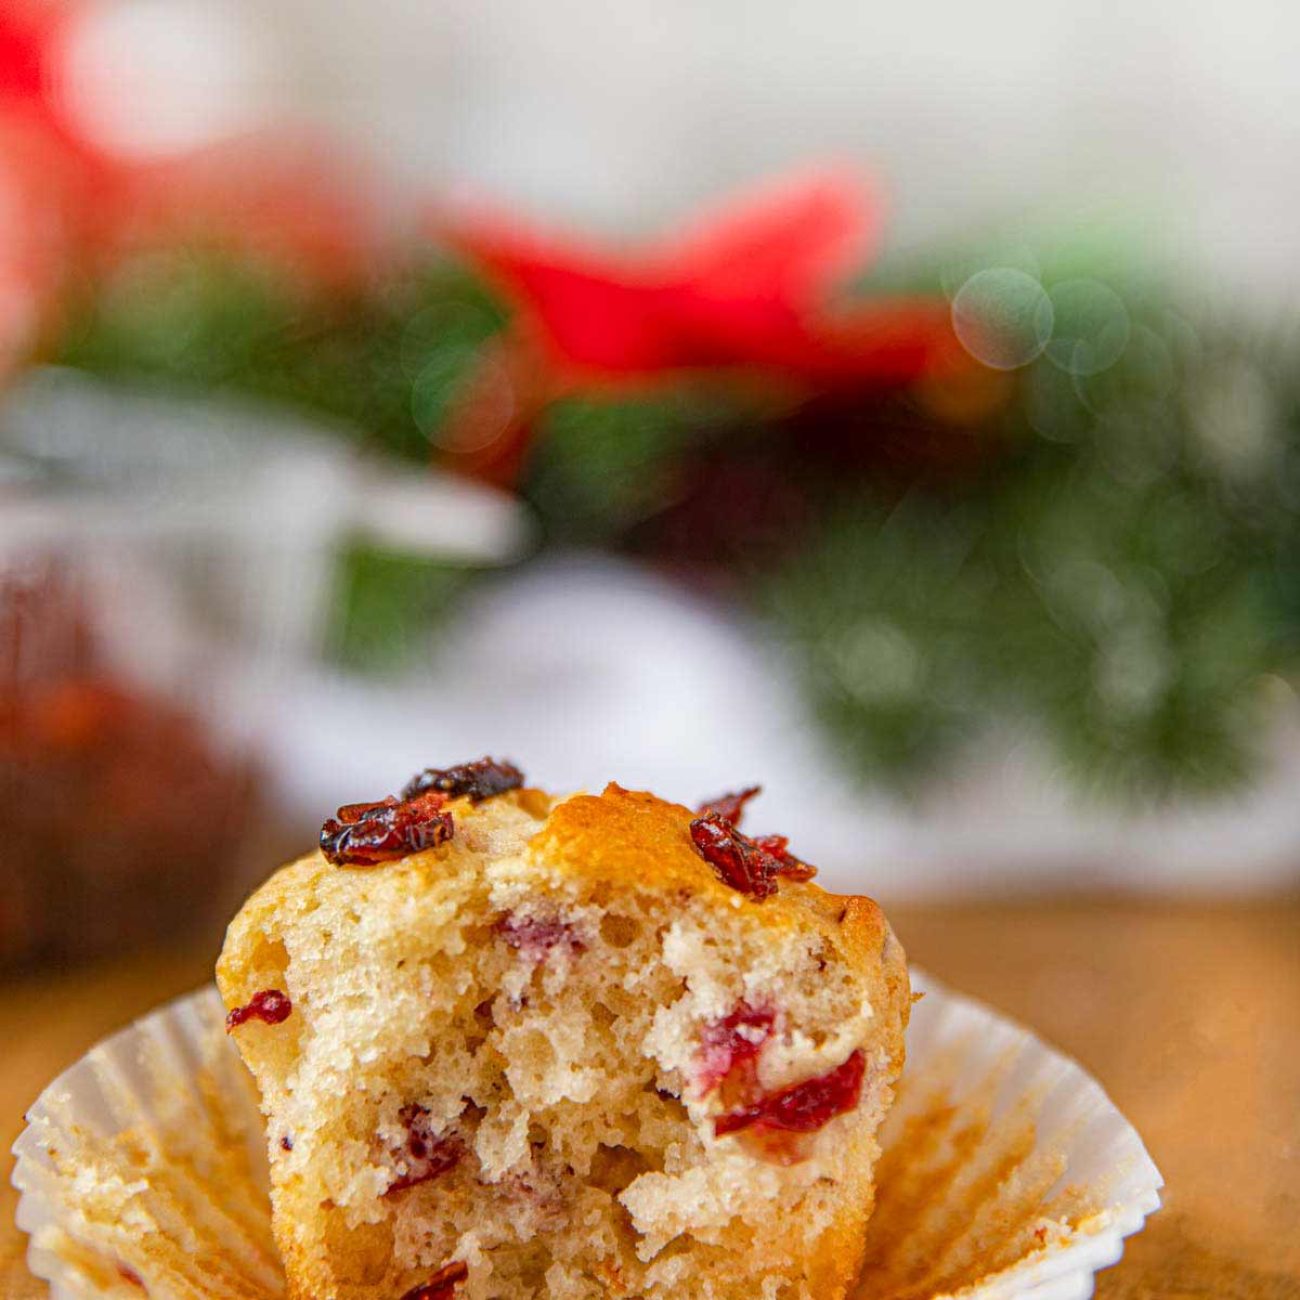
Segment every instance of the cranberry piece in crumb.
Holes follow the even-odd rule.
[[[120,1277],[130,1285],[147,1292],[147,1287],[142,1277],[132,1268],[123,1262],[118,1261],[116,1265],[116,1270]]]
[[[740,825],[747,803],[761,792],[762,787],[756,785],[742,790],[736,793],[729,793],[704,802],[696,809],[699,815],[715,814],[735,827]]]
[[[715,1135],[720,1137],[755,1127],[792,1133],[816,1133],[832,1119],[856,1108],[861,1096],[866,1066],[864,1053],[859,1048],[840,1066],[825,1075],[794,1085],[760,1100],[753,1105],[715,1119]]]
[[[816,870],[789,854],[785,837],[769,836],[752,839],[739,832],[732,823],[716,813],[707,813],[691,822],[690,831],[695,848],[725,884],[759,901],[771,896],[776,890],[778,877],[807,881],[816,874]]]
[[[400,1300],[450,1300],[457,1286],[468,1279],[469,1274],[467,1265],[462,1261],[455,1261],[444,1266],[427,1282],[410,1290],[402,1296]]]
[[[755,1061],[774,1031],[776,1016],[771,1008],[755,1008],[742,1001],[729,1015],[706,1026],[701,1036],[701,1044],[697,1059],[698,1077],[702,1093],[709,1093],[735,1072]]]
[[[292,1152],[294,1148],[293,1138],[288,1135],[284,1135],[279,1140],[279,1145],[280,1149],[286,1152]]]
[[[561,920],[513,913],[508,913],[497,922],[496,928],[509,946],[535,960],[541,960],[554,949],[562,947],[575,954],[585,951],[587,946],[578,935],[573,926]]]
[[[428,793],[400,801],[392,797],[376,803],[347,805],[339,809],[336,817],[325,821],[320,834],[320,847],[326,858],[335,865],[372,866],[441,845],[453,837],[454,825],[451,815],[441,810],[446,798],[439,793]]]
[[[226,1018],[226,1029],[228,1033],[251,1020],[259,1020],[268,1025],[277,1025],[287,1020],[292,1011],[292,1003],[289,997],[279,989],[267,989],[256,993],[248,1004],[232,1009]]]
[[[524,773],[511,762],[485,758],[444,769],[426,769],[410,780],[402,793],[406,800],[428,792],[435,792],[450,798],[464,797],[475,803],[521,787],[524,781]]]
[[[432,1132],[429,1111],[421,1105],[413,1104],[403,1108],[398,1115],[408,1132],[404,1147],[396,1153],[397,1159],[404,1163],[407,1171],[391,1183],[384,1194],[386,1196],[435,1179],[448,1172],[459,1163],[464,1153],[463,1145],[457,1135],[437,1136]]]

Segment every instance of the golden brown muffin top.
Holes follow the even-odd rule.
[[[529,844],[529,854],[553,867],[585,877],[621,885],[653,882],[663,889],[713,897],[719,906],[750,907],[772,929],[809,925],[835,938],[853,956],[876,958],[890,931],[880,906],[867,897],[835,895],[812,883],[781,879],[774,894],[759,901],[727,885],[696,849],[690,831],[698,813],[647,792],[629,791],[611,782],[600,795],[577,795],[554,805],[547,820]]]

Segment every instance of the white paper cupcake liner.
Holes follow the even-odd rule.
[[[1091,1295],[1095,1272],[1120,1258],[1124,1242],[1158,1206],[1162,1179],[1137,1134],[1088,1074],[1024,1029],[914,971],[913,985],[926,993],[913,1012],[904,1082],[883,1133],[877,1209],[868,1231],[867,1264],[855,1300],[932,1300],[953,1295],[982,1300],[1074,1300]],[[49,1086],[28,1112],[28,1126],[15,1145],[19,1227],[30,1235],[29,1267],[50,1284],[53,1300],[107,1296],[180,1300],[278,1300],[284,1288],[270,1233],[262,1123],[254,1087],[223,1031],[223,1007],[211,987],[169,1004],[100,1044]]]

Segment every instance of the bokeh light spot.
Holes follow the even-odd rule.
[[[1038,280],[1020,269],[999,266],[981,271],[970,277],[958,292],[952,303],[953,328],[964,348],[977,360],[993,369],[1012,370],[1027,365],[1042,353],[1052,335],[1054,316],[1051,299]]]
[[[444,451],[461,455],[483,450],[501,438],[509,428],[516,411],[516,397],[510,373],[498,349],[489,345],[464,345],[447,348],[431,357],[415,381],[412,393],[412,415],[428,442]]]
[[[844,688],[862,702],[874,705],[893,705],[913,697],[920,688],[923,676],[923,666],[914,644],[902,630],[886,620],[867,618],[849,628],[836,646],[835,660],[839,678]]]
[[[1050,361],[1070,374],[1085,375],[1097,374],[1113,365],[1122,355],[1129,341],[1131,327],[1127,310],[1118,293],[1099,281],[1088,279],[1073,279],[1056,284],[1049,292],[1054,314],[1053,334],[1045,350]]]

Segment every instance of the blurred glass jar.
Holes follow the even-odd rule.
[[[38,372],[0,406],[0,963],[91,956],[191,930],[215,932],[243,891],[279,854],[275,794],[259,761],[286,677],[317,659],[325,643],[339,547],[358,535],[403,552],[472,567],[514,559],[528,543],[528,526],[514,501],[465,482],[367,465],[345,443],[276,411],[121,391],[67,371]]]

